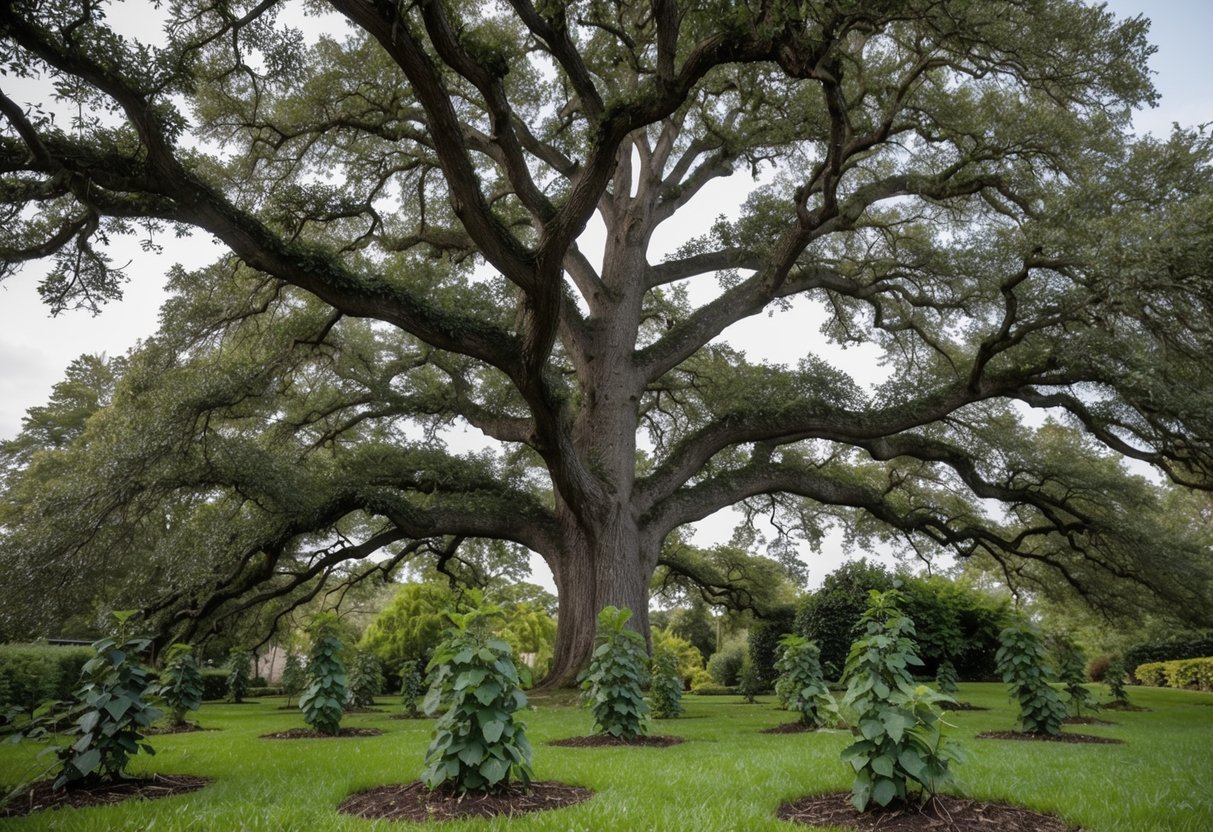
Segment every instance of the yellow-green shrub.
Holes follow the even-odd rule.
[[[1142,684],[1152,686],[1163,686],[1175,688],[1186,688],[1213,691],[1213,657],[1200,658],[1148,663],[1137,666],[1135,675]]]

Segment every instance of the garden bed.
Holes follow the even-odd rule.
[[[851,805],[851,793],[835,793],[804,798],[780,807],[777,814],[780,819],[815,827],[833,826],[861,830],[880,830],[884,832],[1067,832],[1074,828],[1058,818],[1018,807],[937,795],[920,810],[913,808],[877,810],[859,814]]]
[[[53,789],[51,780],[38,781],[0,808],[0,817],[22,816],[37,811],[64,807],[83,808],[113,804],[129,800],[154,800],[197,791],[209,783],[209,779],[185,775],[156,774],[146,778],[126,778],[89,785]]]
[[[487,818],[501,815],[508,816],[563,808],[575,805],[590,798],[594,792],[586,788],[550,781],[531,782],[529,789],[516,783],[498,793],[461,793],[447,789],[429,790],[422,782],[377,787],[351,795],[339,807],[340,812],[368,819],[406,821],[441,821],[472,817]]]

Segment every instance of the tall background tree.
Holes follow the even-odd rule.
[[[194,229],[229,251],[209,268],[175,271],[160,333],[132,356],[111,398],[70,444],[27,456],[6,444],[2,552],[6,595],[88,593],[114,551],[143,566],[123,574],[118,594],[182,637],[241,616],[269,617],[332,584],[382,576],[423,553],[449,562],[469,540],[497,540],[528,547],[550,565],[561,603],[551,682],[568,681],[589,655],[597,612],[609,604],[634,610],[633,625],[646,634],[649,584],[671,532],[729,506],[772,518],[789,540],[816,540],[831,521],[853,537],[991,559],[1011,582],[1021,573],[1068,585],[1098,607],[1114,607],[1131,585],[1175,610],[1208,615],[1210,556],[1199,533],[1165,518],[1162,488],[1128,474],[1121,460],[1139,460],[1186,488],[1213,485],[1210,138],[1197,130],[1137,140],[1128,131],[1129,108],[1152,102],[1145,23],[1072,2],[575,2],[571,3],[167,2],[164,35],[139,40],[114,29],[105,3],[16,1],[0,6],[0,57],[11,80],[0,93],[0,277],[33,259],[51,262],[40,289],[53,309],[96,306],[117,295],[126,276],[106,246],[120,235],[142,235],[154,246]],[[794,302],[823,310],[829,339],[877,347],[896,372],[873,388],[807,350],[795,366],[753,363],[724,340],[733,323]],[[755,179],[735,213],[705,222],[695,199],[740,167]],[[36,631],[43,612],[3,604],[6,632]],[[446,440],[465,425],[491,441],[486,450],[461,454]],[[1049,411],[1050,425],[1024,424],[1029,407]],[[54,87],[58,108],[21,92]],[[593,221],[602,231],[600,248],[584,234]]]

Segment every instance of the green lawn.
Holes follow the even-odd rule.
[[[849,736],[838,731],[788,735],[763,735],[758,730],[790,720],[766,698],[756,705],[743,705],[737,697],[687,697],[684,717],[656,723],[652,732],[681,735],[688,741],[668,749],[574,749],[547,747],[547,741],[589,732],[589,714],[568,704],[542,698],[525,718],[535,753],[535,776],[590,787],[596,796],[575,808],[517,818],[442,824],[443,832],[470,830],[790,830],[800,828],[774,819],[779,803],[808,794],[849,788],[848,771],[837,759]],[[175,798],[80,811],[57,810],[0,822],[2,830],[386,830],[418,827],[388,822],[371,823],[338,815],[335,808],[349,792],[377,785],[412,781],[418,776],[431,722],[387,720],[387,713],[352,715],[343,724],[380,727],[387,733],[375,738],[274,741],[258,739],[259,734],[303,725],[297,712],[278,710],[281,700],[257,700],[249,705],[206,704],[196,716],[204,726],[222,730],[153,738],[158,755],[137,757],[131,772],[193,773],[214,779],[205,790]],[[1213,829],[1213,695],[1160,689],[1131,689],[1134,701],[1153,711],[1100,714],[1119,724],[1066,729],[1124,739],[1120,746],[1029,743],[972,739],[976,732],[1011,729],[1015,715],[1002,686],[970,684],[962,686],[960,698],[992,710],[949,715],[968,758],[957,770],[959,792],[975,798],[1012,802],[1057,814],[1091,832],[1206,832]],[[0,746],[0,781],[10,786],[32,775],[37,745]]]

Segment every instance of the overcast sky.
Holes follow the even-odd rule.
[[[110,305],[96,318],[81,310],[51,317],[36,292],[40,268],[35,264],[0,285],[0,440],[17,434],[26,408],[44,403],[69,362],[86,351],[119,355],[156,329],[158,308],[162,300],[162,276],[170,265],[188,257],[187,266],[201,265],[197,244],[174,248],[172,239],[165,239],[166,251],[159,257],[145,255],[133,244],[119,260],[130,259],[130,280],[124,300]],[[1213,122],[1213,94],[1208,87],[1213,76],[1213,51],[1208,40],[1213,31],[1213,0],[1112,0],[1108,5],[1120,17],[1143,13],[1152,19],[1151,40],[1159,47],[1150,64],[1161,96],[1160,107],[1136,115],[1135,128],[1165,136],[1173,122],[1186,126]],[[761,315],[729,331],[729,342],[744,347],[752,358],[791,360],[781,348],[788,343],[778,333],[795,334],[803,345],[804,332],[815,331],[820,322],[805,320],[803,308],[773,320]],[[851,350],[843,360],[850,364],[869,359],[863,352]],[[819,581],[822,571],[820,565],[812,570]],[[714,535],[728,532],[720,526]]]

